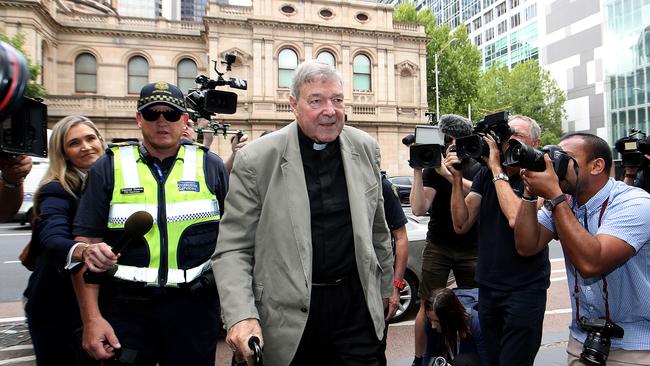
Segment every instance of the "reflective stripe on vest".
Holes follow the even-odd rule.
[[[141,160],[138,146],[112,147],[114,159],[114,188],[109,212],[108,225],[109,229],[123,229],[126,219],[133,213],[139,211],[148,211],[154,219],[154,226],[145,236],[149,254],[149,262],[146,270],[140,269],[140,273],[148,273],[143,275],[133,275],[124,271],[138,272],[137,266],[121,270],[125,277],[132,278],[146,278],[148,283],[173,286],[179,283],[183,283],[186,276],[184,271],[179,272],[177,257],[179,241],[183,231],[193,224],[211,221],[218,222],[220,218],[220,210],[215,195],[211,193],[206,184],[203,167],[205,152],[193,145],[181,145],[175,162],[164,183],[160,183],[150,168]],[[158,200],[164,197],[165,204],[160,208]]]
[[[122,265],[118,265],[116,271],[113,276],[120,279],[134,282],[157,283],[158,281],[158,269],[154,268],[138,267]],[[211,270],[210,261],[207,261],[196,267],[187,270],[175,269],[169,269],[168,274],[168,283],[172,282],[177,284],[190,282],[197,278],[207,270]]]

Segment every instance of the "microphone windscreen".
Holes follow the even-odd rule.
[[[153,224],[153,217],[148,212],[144,211],[138,211],[129,216],[125,223],[125,236],[132,238],[137,237],[143,237],[151,228]]]
[[[471,135],[472,133],[472,126],[471,121],[464,117],[458,115],[452,114],[446,114],[442,115],[439,123],[440,131],[446,135],[455,138]]]

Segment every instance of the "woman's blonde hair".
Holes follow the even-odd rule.
[[[40,183],[34,198],[34,212],[38,215],[39,211],[37,205],[39,195],[42,187],[51,182],[59,182],[65,190],[73,197],[77,198],[75,191],[79,189],[84,183],[79,173],[65,156],[65,138],[70,129],[76,125],[83,124],[91,128],[97,136],[102,144],[102,149],[100,149],[100,155],[104,154],[104,140],[94,123],[86,117],[78,115],[72,115],[63,118],[53,126],[48,148],[49,164],[48,169]]]

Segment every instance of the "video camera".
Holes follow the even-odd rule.
[[[591,319],[583,316],[578,321],[579,326],[588,333],[585,341],[583,345],[583,350],[580,357],[591,364],[598,365],[605,365],[609,354],[611,343],[611,337],[620,338],[624,338],[624,329],[612,322],[606,319]]]
[[[560,181],[565,180],[569,160],[573,160],[559,145],[546,145],[540,151],[517,140],[513,139],[509,141],[509,146],[504,155],[504,166],[518,167],[537,172],[541,172],[546,170],[546,164],[543,155],[548,154],[553,163],[554,170]]]
[[[18,50],[6,43],[0,41],[0,158],[8,158],[20,154],[42,157],[47,157],[47,106],[39,100],[24,96],[29,78],[29,72],[26,60]]]
[[[409,163],[411,167],[415,167],[428,168],[432,167],[436,168],[441,166],[441,155],[445,145],[444,134],[440,131],[439,126],[434,125],[435,113],[425,112],[425,116],[428,116],[429,125],[415,125],[415,135],[407,135],[402,140],[403,144],[410,147],[410,152]]]
[[[480,157],[489,157],[489,147],[482,137],[488,134],[492,136],[498,144],[509,139],[515,131],[508,125],[509,115],[509,111],[501,111],[499,112],[485,116],[483,120],[479,121],[474,128],[472,135],[458,138],[456,140],[456,151],[460,159],[473,158],[480,162]]]
[[[650,154],[650,142],[648,139],[646,134],[637,129],[631,129],[629,135],[618,140],[615,144],[615,148],[622,156],[622,163],[624,167],[635,167],[643,169],[648,169],[648,160],[644,158],[644,154]]]
[[[214,90],[219,86],[228,86],[235,89],[247,90],[247,81],[242,79],[231,77],[227,80],[223,77],[224,73],[232,70],[232,65],[236,60],[236,55],[231,53],[226,53],[221,63],[226,65],[226,72],[221,72],[217,70],[217,60],[213,60],[214,66],[214,70],[219,77],[215,80],[203,75],[196,76],[196,83],[201,85],[198,89],[190,89],[185,99],[188,106],[195,112],[190,112],[190,117],[195,121],[199,118],[204,118],[210,121],[209,128],[216,133],[222,132],[224,136],[228,133],[229,124],[220,124],[212,120],[212,116],[217,113],[224,114],[232,114],[236,113],[237,105],[237,94],[233,92],[229,92],[222,90]],[[201,129],[197,131],[200,136],[205,130]],[[244,131],[238,131],[237,133],[240,137]]]

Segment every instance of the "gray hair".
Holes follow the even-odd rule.
[[[513,116],[510,116],[508,122],[512,121],[516,119],[521,119],[525,121],[529,124],[529,130],[532,140],[537,140],[541,138],[541,129],[538,123],[533,119],[529,117],[522,115],[512,115]]]
[[[298,66],[293,75],[290,90],[290,95],[297,99],[299,99],[300,88],[304,83],[316,80],[337,80],[341,85],[343,84],[342,77],[336,69],[330,65],[316,60],[310,60],[304,62]]]

